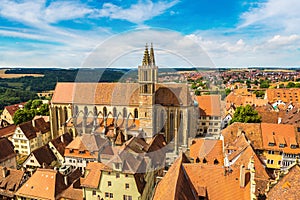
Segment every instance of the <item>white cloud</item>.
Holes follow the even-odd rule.
[[[249,11],[242,14],[241,17],[242,21],[238,28],[243,28],[251,26],[257,26],[261,29],[267,29],[276,31],[283,30],[288,33],[300,32],[300,28],[298,25],[300,22],[300,14],[299,10],[300,6],[300,0],[268,0],[267,2],[261,3],[258,6],[251,9]]]
[[[139,0],[137,4],[133,4],[128,8],[123,8],[119,6],[115,5],[111,3],[105,3],[102,8],[98,10],[98,14],[95,16],[102,17],[108,17],[112,19],[119,19],[128,21],[137,24],[141,24],[145,21],[157,16],[163,13],[168,9],[172,7],[179,2],[179,0],[167,1],[161,1],[155,2],[155,3],[149,0]]]
[[[299,41],[300,37],[299,35],[294,34],[292,35],[286,36],[276,35],[272,38],[268,40],[268,43],[270,43],[278,45],[288,45],[295,44],[295,42]]]

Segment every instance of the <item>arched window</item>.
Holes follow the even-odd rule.
[[[95,105],[93,110],[94,116],[97,116],[98,114],[97,107]]]
[[[103,114],[105,118],[107,115],[107,108],[105,106],[103,109]]]
[[[207,161],[204,157],[203,162],[203,163],[207,163]]]
[[[78,114],[78,106],[77,105],[75,106],[74,107],[73,117],[76,117]]]
[[[136,118],[138,118],[138,109],[136,107],[134,110],[134,118],[138,119]]]
[[[86,105],[84,108],[84,116],[87,117],[88,113],[88,109]]]
[[[113,107],[113,117],[116,117],[117,115],[117,111],[116,107]]]
[[[68,112],[66,107],[64,107],[64,113],[65,121],[69,120],[68,119]]]
[[[126,118],[127,116],[127,110],[124,106],[123,111],[123,117]]]
[[[165,110],[161,110],[160,117],[160,124],[161,132],[164,132],[165,131],[165,127],[163,126],[165,126],[164,111]]]
[[[174,128],[175,130],[174,121],[174,114],[172,110],[170,113],[170,142],[174,137]]]
[[[200,160],[197,156],[196,161],[197,164],[198,162],[199,164]]]

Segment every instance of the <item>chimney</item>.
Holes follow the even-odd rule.
[[[32,122],[32,126],[35,127],[35,120],[33,118]]]
[[[4,167],[2,169],[2,175],[4,179],[7,175],[8,170],[6,169],[8,168]]]
[[[67,187],[68,185],[68,176],[64,176],[64,182]]]
[[[245,176],[245,166],[242,164],[240,167],[240,187],[243,188],[245,187],[245,181],[246,183]]]

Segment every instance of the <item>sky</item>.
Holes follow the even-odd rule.
[[[300,66],[300,0],[253,0],[249,1],[239,0],[157,0],[153,1],[147,0],[114,0],[110,1],[98,0],[1,0],[0,9],[0,67],[61,67],[65,68],[84,67],[136,67],[140,64],[146,43],[153,43],[156,55],[157,66],[173,67],[196,66],[234,67],[269,66],[291,67]]]

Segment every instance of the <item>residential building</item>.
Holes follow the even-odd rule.
[[[15,199],[15,194],[17,191],[22,185],[26,179],[24,171],[22,170],[13,169],[5,167],[0,166],[0,199]]]
[[[250,105],[253,106],[262,106],[268,104],[268,100],[267,99],[263,99],[257,98],[255,94],[250,92],[249,92],[247,88],[242,88],[244,89],[236,89],[231,92],[226,98],[225,100],[226,104],[225,108],[225,112],[233,105],[234,105],[236,109],[237,107],[242,106]],[[225,114],[227,114],[226,112]],[[231,114],[233,114],[232,112]]]
[[[25,161],[24,160],[23,167],[27,169],[27,170],[31,170],[33,171],[37,168],[42,168],[44,165],[49,166],[54,166],[56,163],[56,158],[52,151],[50,149],[48,145],[44,145],[44,146],[38,148],[32,151]]]
[[[93,162],[98,160],[99,154],[99,152],[103,150],[105,146],[106,146],[110,145],[108,141],[102,138],[101,138],[99,134],[85,134],[81,136],[78,136],[71,142],[65,148],[64,157],[65,155],[65,161],[64,165],[68,166],[72,166],[74,168],[79,168],[83,174],[85,168],[89,162]]]
[[[268,102],[272,103],[279,102],[279,101],[285,104],[292,103],[300,103],[300,89],[298,88],[279,88],[275,89],[268,89],[266,90],[265,99],[269,101]]]
[[[50,106],[51,126],[52,133],[54,137],[66,132],[72,132],[73,135],[88,133],[95,133],[104,135],[115,140],[119,137],[124,137],[124,141],[128,140],[132,137],[142,137],[149,141],[157,134],[163,134],[175,153],[180,149],[187,149],[190,139],[195,137],[197,128],[196,109],[187,84],[167,83],[158,83],[158,68],[155,63],[154,51],[151,45],[150,52],[146,45],[141,66],[138,67],[138,83],[57,83]],[[72,128],[67,126],[72,120]],[[107,129],[110,125],[113,129]],[[132,121],[136,123],[126,123]]]
[[[189,157],[191,158],[194,163],[199,163],[217,165],[224,165],[224,154],[223,145],[224,145],[222,140],[198,138],[199,139],[194,139],[191,146],[190,147],[190,152]]]
[[[79,170],[74,170],[71,174],[65,175],[60,174],[57,170],[41,168],[36,170],[36,171],[16,193],[17,200],[23,200],[38,199],[57,200],[61,199],[61,194],[67,189],[75,182],[79,179],[81,174]]]
[[[51,136],[49,123],[45,122],[43,118],[38,119],[27,122],[18,125],[12,137],[12,141],[14,145],[16,152],[23,155],[28,155],[34,150],[46,144],[51,140]]]
[[[16,169],[17,167],[16,157],[17,155],[14,150],[14,147],[11,141],[10,141],[6,138],[0,138],[0,166],[10,168]]]
[[[62,164],[66,161],[65,160],[64,154],[66,146],[70,144],[73,139],[71,135],[68,133],[66,133],[50,141],[48,144],[51,150],[55,156],[57,160],[60,164]]]
[[[292,199],[299,199],[300,193],[300,168],[299,161],[293,163],[287,170],[280,173],[278,175],[275,181],[271,182],[268,186],[269,186],[266,191],[266,195],[265,195],[267,199],[275,199],[279,200]]]
[[[196,98],[198,103],[199,108],[198,131],[197,133],[202,136],[211,136],[218,137],[220,133],[221,125],[221,96],[219,95],[205,95],[201,96],[197,96]]]
[[[23,108],[25,104],[26,103],[21,103],[12,105],[9,106],[5,106],[3,111],[0,117],[1,125],[0,123],[1,127],[5,127],[9,125],[14,124],[13,117],[16,111],[20,109],[24,109]]]
[[[220,165],[211,165],[199,163],[190,163],[184,154],[182,154],[177,159],[162,179],[157,185],[153,200],[168,199],[176,200],[189,199],[187,200],[210,199],[212,200],[217,199],[252,199],[256,198],[255,193],[255,185],[254,178],[255,172],[253,164],[253,160],[249,160],[247,165],[236,168],[234,167],[230,168],[230,169]]]
[[[263,149],[263,156],[264,154],[266,164],[268,168],[277,169],[284,169],[291,165],[291,164],[295,162],[296,158],[300,156],[300,151],[299,144],[297,140],[297,133],[295,128],[293,125],[279,124],[272,124],[262,123],[261,126],[262,131]]]
[[[268,168],[273,169],[285,169],[295,161],[297,157],[300,153],[299,142],[299,136],[300,134],[298,130],[295,126],[286,124],[257,123],[234,123],[221,131],[224,138],[225,144],[230,144],[234,142],[239,135],[244,134],[250,142],[255,151],[261,158],[265,163]]]
[[[16,125],[12,124],[13,125],[9,125],[5,127],[1,128],[0,129],[0,137],[5,137],[9,139],[11,141],[12,141],[12,137],[16,128]]]

